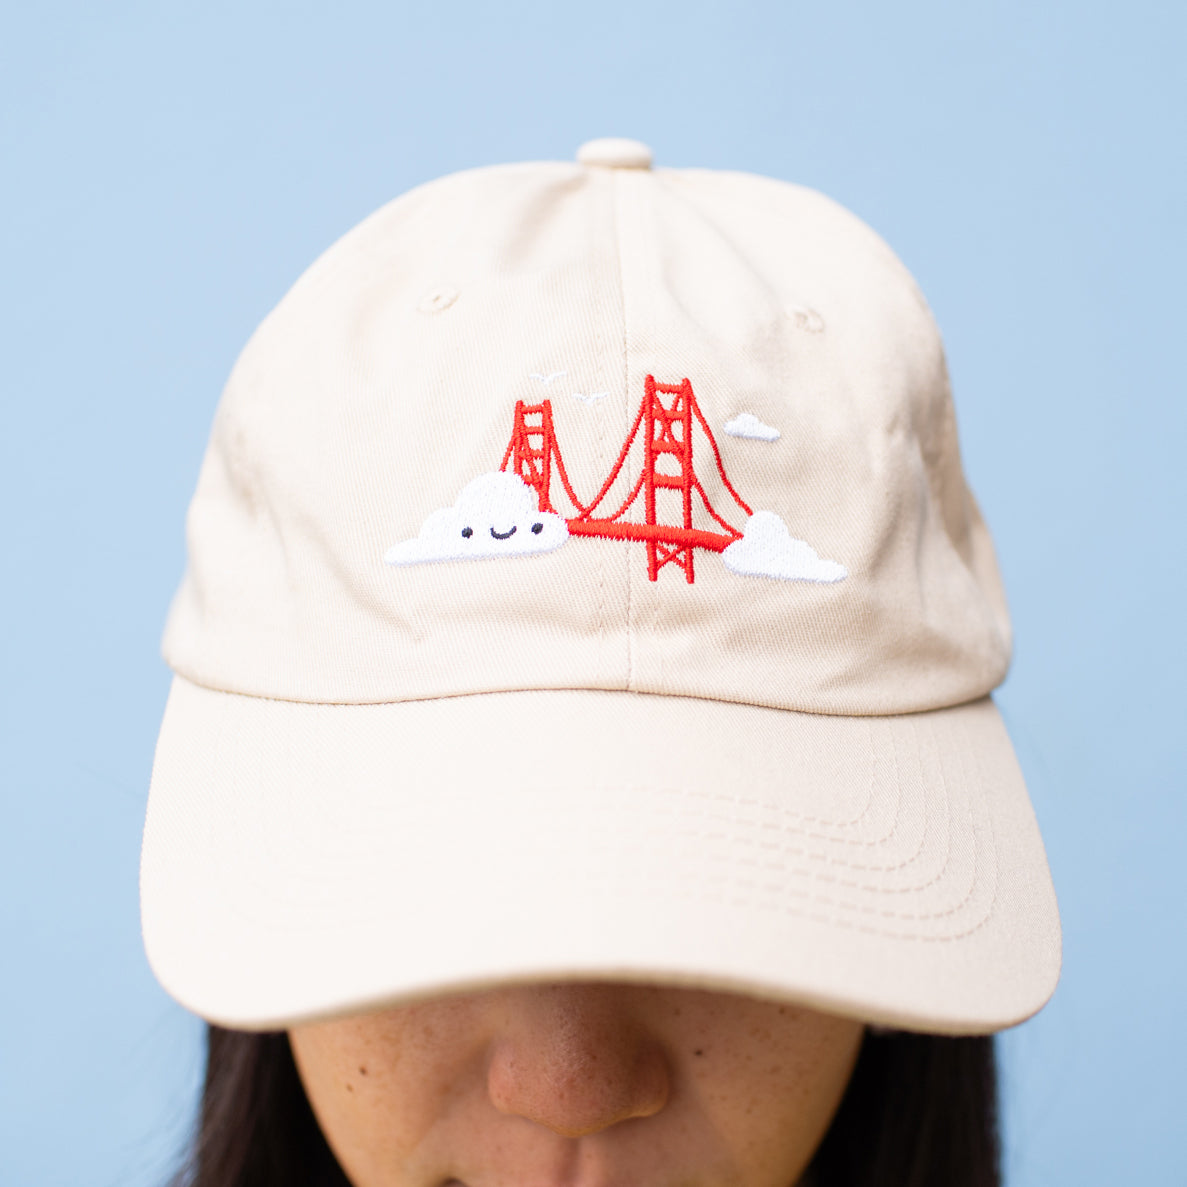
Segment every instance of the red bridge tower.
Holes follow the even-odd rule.
[[[615,464],[593,501],[587,506],[577,498],[570,483],[553,426],[551,403],[546,399],[539,405],[516,404],[512,435],[500,468],[505,471],[510,466],[537,495],[539,510],[556,512],[550,500],[551,467],[555,463],[566,494],[578,513],[566,521],[571,535],[646,541],[649,579],[656,582],[659,569],[671,563],[684,570],[687,583],[694,583],[694,549],[698,547],[720,552],[743,535],[713,509],[696,475],[693,456],[694,420],[705,433],[723,484],[740,509],[749,517],[751,509],[739,496],[726,475],[716,440],[696,401],[690,381],[686,378],[678,385],[658,384],[651,375],[646,376],[644,398]],[[594,513],[617,478],[644,423],[643,462],[638,478],[621,506],[609,517],[595,517]],[[679,491],[681,508],[680,524],[667,524],[659,519],[656,491]],[[693,491],[698,494],[706,510],[723,532],[700,529],[693,526]],[[644,498],[644,520],[640,523],[622,519],[642,490]],[[670,405],[664,403],[663,395],[674,396]]]

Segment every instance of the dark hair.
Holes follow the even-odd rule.
[[[951,1038],[900,1032],[867,1032],[854,1072],[838,1112],[807,1174],[814,1187],[999,1187],[999,1169],[995,1057],[992,1038],[971,1037]],[[174,1187],[351,1187],[325,1141],[304,1093],[285,1033],[252,1034],[208,1027],[208,1056],[198,1131],[187,1165],[174,1181]]]

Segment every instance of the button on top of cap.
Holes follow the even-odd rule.
[[[582,145],[577,152],[578,163],[588,166],[623,169],[647,169],[651,167],[653,154],[648,146],[636,140],[617,138],[604,138],[589,141]]]

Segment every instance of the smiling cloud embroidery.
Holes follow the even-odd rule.
[[[776,441],[781,435],[779,430],[762,422],[757,416],[749,412],[742,412],[724,424],[724,430],[727,434],[736,437],[769,441]]]
[[[791,536],[789,529],[778,515],[769,511],[757,511],[746,521],[742,537],[729,545],[722,552],[723,563],[730,571],[740,575],[825,583],[839,582],[848,575],[846,568],[835,561],[820,558],[816,551],[804,541]]]
[[[519,556],[548,552],[560,547],[570,537],[565,520],[555,513],[539,510],[532,491],[517,474],[500,471],[480,475],[465,486],[453,507],[437,510],[427,517],[416,537],[396,544],[385,553],[385,563],[398,566],[444,561]]]

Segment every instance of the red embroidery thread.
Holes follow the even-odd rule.
[[[707,437],[720,479],[738,506],[748,517],[753,513],[727,478],[716,439],[699,407],[688,377],[677,385],[658,384],[652,375],[646,376],[643,400],[613,468],[590,505],[583,504],[573,492],[553,425],[551,401],[534,404],[516,403],[511,438],[499,469],[511,469],[536,493],[540,511],[555,512],[549,493],[554,462],[565,492],[578,513],[566,521],[571,535],[643,541],[647,546],[649,580],[657,582],[659,569],[670,563],[682,569],[689,584],[694,583],[694,549],[698,547],[720,552],[743,535],[713,508],[693,468],[694,419]],[[608,518],[593,514],[618,477],[639,432],[645,423],[644,462],[638,478],[621,506]],[[673,490],[681,495],[680,523],[672,524],[659,521],[656,491]],[[725,532],[710,531],[693,527],[693,491],[698,494],[707,512]],[[642,491],[644,498],[644,522],[622,519]],[[666,394],[674,397],[669,407],[662,398]]]

